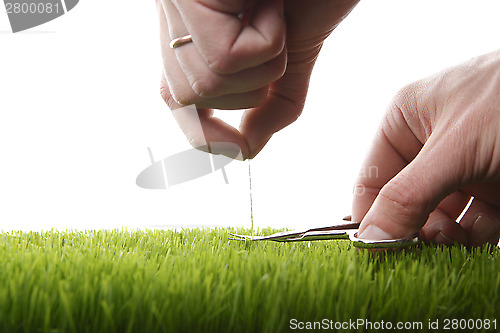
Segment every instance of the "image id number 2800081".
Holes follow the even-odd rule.
[[[6,9],[6,14],[46,14],[59,13],[63,10],[59,3],[31,3],[25,2],[23,3],[17,2],[13,3],[5,3]]]
[[[495,319],[492,320],[488,319],[443,319],[443,330],[464,330],[471,329],[471,330],[475,329],[482,330],[482,329],[487,330],[492,330],[496,331],[497,327],[497,320]]]

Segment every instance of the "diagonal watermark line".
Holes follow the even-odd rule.
[[[66,0],[62,0],[61,2],[63,10],[65,14],[67,13]]]
[[[196,106],[190,105],[173,111],[174,116],[186,135],[192,142],[193,148],[177,153],[156,161],[153,155],[151,148],[147,147],[151,165],[145,168],[136,178],[136,185],[142,188],[149,189],[164,189],[171,186],[187,182],[220,170],[222,174],[225,183],[229,184],[228,176],[225,167],[227,165],[236,159],[240,159],[242,155],[240,147],[234,143],[230,142],[208,142],[203,129]],[[216,152],[224,152],[212,154],[207,153],[212,150]]]
[[[147,147],[149,155],[151,162],[151,164],[154,164],[155,162],[152,151],[150,147]]]

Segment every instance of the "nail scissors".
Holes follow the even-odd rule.
[[[321,227],[304,230],[296,230],[280,232],[267,236],[260,236],[240,235],[228,232],[228,234],[234,237],[228,239],[243,241],[247,240],[254,241],[263,241],[265,240],[281,242],[311,241],[316,240],[329,240],[348,239],[357,248],[381,249],[398,248],[403,248],[418,244],[419,240],[418,234],[406,238],[383,240],[371,240],[358,238],[358,230],[361,222],[345,222],[340,224],[336,224],[331,226]]]

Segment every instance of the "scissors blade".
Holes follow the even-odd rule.
[[[229,235],[240,238],[238,239],[232,239],[235,240],[246,240],[259,241],[266,240],[281,241],[285,240],[289,238],[293,238],[298,237],[305,233],[305,231],[289,231],[287,232],[281,232],[266,236],[260,236],[242,235],[231,233],[228,232]]]
[[[288,241],[302,241],[320,239],[334,239],[349,238],[346,231],[357,231],[360,223],[358,222],[349,222],[347,223],[342,223],[328,226],[318,227],[302,230],[296,230],[281,232],[266,236],[261,236],[241,235],[227,232],[228,234],[238,238],[230,238],[233,240],[244,240],[246,239],[256,241],[268,240],[281,242]],[[307,235],[306,239],[303,237]]]
[[[301,236],[296,238],[290,238],[286,240],[286,242],[303,241],[326,240],[330,240],[349,239],[351,233],[357,232],[357,229],[349,230],[332,230],[314,231],[310,231],[305,233]]]
[[[352,243],[354,247],[359,248],[376,249],[380,249],[401,248],[413,246],[419,244],[420,240],[418,234],[419,233],[415,234],[410,237],[406,238],[393,239],[385,240],[375,240],[361,239],[357,237],[357,232],[350,235],[349,234],[349,238]]]

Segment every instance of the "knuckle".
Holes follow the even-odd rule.
[[[263,88],[253,91],[245,93],[239,96],[237,104],[230,108],[232,109],[244,109],[253,108],[257,107],[261,105],[267,100],[268,96],[268,87],[263,87]]]
[[[171,92],[171,99],[177,104],[181,106],[187,106],[195,104],[197,104],[198,100],[198,96],[194,94],[185,93],[185,91],[178,89],[174,88]]]
[[[263,42],[258,50],[258,52],[261,56],[262,59],[267,59],[267,61],[277,58],[282,54],[284,49],[285,44],[285,40],[282,35],[277,34],[277,35],[272,36],[267,39]],[[285,63],[286,65],[286,58]]]
[[[170,93],[166,98],[163,98],[168,107],[172,110],[176,109],[177,108],[179,104],[177,102]]]
[[[259,106],[263,104],[266,100],[268,95],[267,92],[268,90],[267,87],[260,89],[253,91],[241,94],[239,94],[236,100],[230,97],[228,101],[224,98],[218,99],[223,105],[218,105],[217,109],[226,109],[230,110],[237,109],[245,109],[254,108]]]
[[[407,110],[414,109],[416,104],[417,96],[422,87],[420,82],[414,82],[405,86],[399,90],[393,98],[392,102],[392,106],[398,108],[402,110]]]
[[[272,82],[276,81],[283,77],[287,67],[287,61],[286,54],[285,56],[281,56],[277,59],[273,63],[272,67],[270,71],[272,79],[271,83]]]
[[[194,76],[190,78],[190,82],[192,90],[200,97],[206,98],[217,97],[222,93],[221,88],[221,83],[218,79],[213,76],[209,75],[197,75],[199,76]]]
[[[365,196],[373,197],[373,199],[379,194],[380,190],[379,188],[373,187],[368,184],[368,183],[360,181],[359,181],[353,185],[353,194],[356,196]]]
[[[260,89],[255,92],[253,97],[252,100],[253,103],[251,103],[252,105],[248,107],[257,107],[261,105],[267,100],[268,96],[268,87],[265,87]]]
[[[160,95],[163,100],[168,104],[169,100],[172,99],[171,93],[170,92],[168,88],[164,85],[160,87]]]
[[[213,10],[228,13],[236,13],[234,14],[240,13],[245,10],[246,6],[246,1],[224,0],[195,0],[195,2],[202,4],[206,7],[210,8]]]
[[[400,89],[393,98],[386,115],[387,119],[385,124],[391,127],[392,125],[396,126],[405,123],[411,128],[418,139],[425,142],[432,132],[433,128],[429,110],[434,109],[432,100],[430,100],[426,97],[427,85],[426,81],[418,81],[409,84]]]
[[[249,54],[257,55],[257,58],[264,62],[269,61],[278,57],[282,54],[285,44],[285,39],[284,34],[277,34],[274,36],[270,36],[257,47],[253,49],[246,49],[244,54],[242,54],[242,50],[237,51],[233,51],[230,46],[224,47],[220,47],[220,51],[207,57],[207,64],[210,70],[219,74],[232,74],[245,68],[245,63],[248,59]],[[286,66],[286,58],[283,65]]]
[[[422,215],[422,213],[426,211],[425,207],[418,195],[418,191],[415,186],[410,185],[408,182],[395,178],[385,185],[380,192],[379,195],[393,204],[396,214],[404,218],[413,218]]]
[[[177,109],[180,106],[188,105],[193,104],[188,100],[184,100],[181,98],[177,97],[179,93],[176,89],[168,89],[164,84],[160,89],[160,94],[162,99],[167,105],[171,110]]]
[[[284,34],[278,33],[280,34],[276,34],[269,39],[266,49],[269,56],[269,57],[273,58],[279,56],[282,52],[285,45],[285,34]]]
[[[235,63],[236,62],[232,60],[228,54],[218,54],[208,59],[207,64],[210,70],[216,73],[223,74],[229,74],[234,73],[236,69]]]
[[[355,197],[362,196],[364,196],[366,193],[366,187],[362,184],[360,183],[356,183],[353,187],[353,188],[352,192]]]

